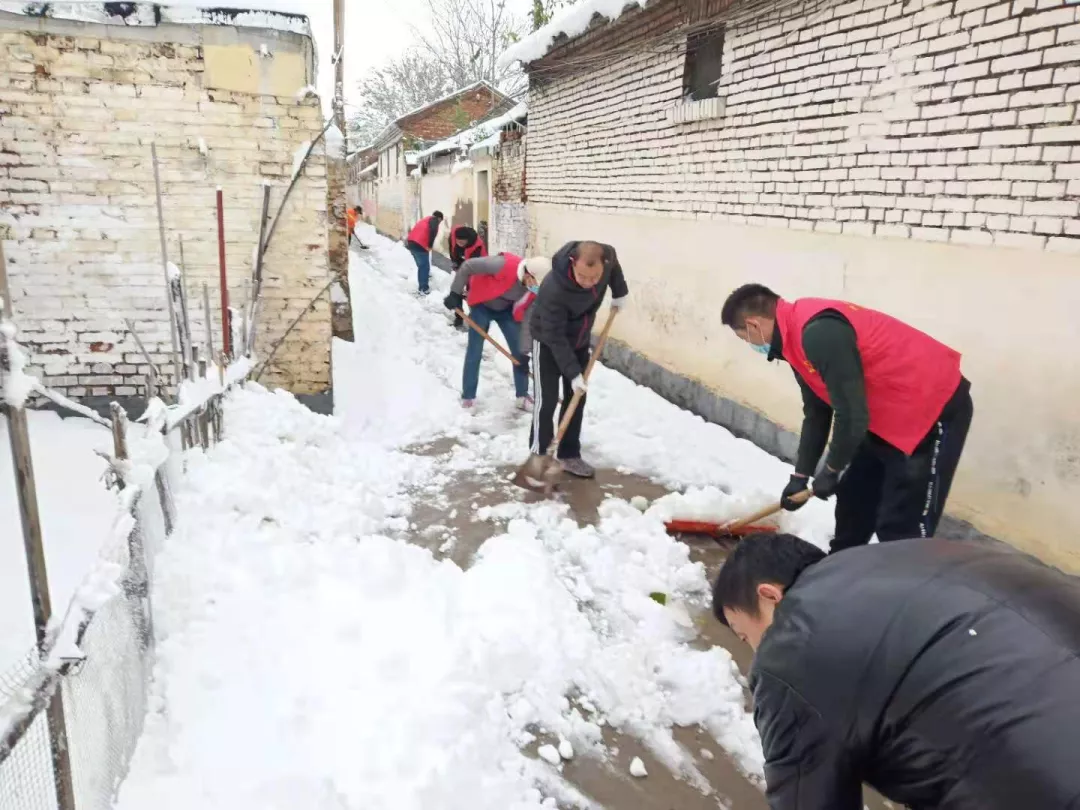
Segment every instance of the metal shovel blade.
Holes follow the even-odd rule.
[[[549,497],[554,489],[560,466],[548,455],[531,454],[522,467],[518,470],[513,479],[514,484],[524,489]]]

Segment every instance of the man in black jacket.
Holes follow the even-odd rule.
[[[864,546],[826,557],[819,549],[789,534],[747,536],[724,564],[713,587],[714,614],[756,651],[750,675],[755,720],[764,748],[768,800],[772,810],[863,810],[861,783],[868,783],[889,799],[917,810],[1074,810],[1080,809],[1080,582],[1002,544],[920,539]]]
[[[533,423],[530,434],[531,452],[544,455],[554,435],[554,417],[561,382],[564,402],[559,416],[560,422],[574,392],[586,390],[583,371],[589,359],[592,327],[609,286],[613,296],[611,306],[616,309],[622,307],[628,293],[626,282],[613,247],[595,242],[573,242],[566,243],[552,258],[552,269],[541,284],[530,317],[536,378]],[[558,457],[567,472],[577,477],[592,478],[596,471],[581,458],[580,437],[586,396],[582,397],[558,449]]]

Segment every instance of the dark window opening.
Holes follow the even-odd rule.
[[[684,100],[693,101],[717,97],[719,81],[721,77],[724,42],[724,26],[721,25],[688,35],[683,82]]]

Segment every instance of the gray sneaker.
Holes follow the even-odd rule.
[[[595,468],[580,458],[574,458],[572,459],[561,459],[560,462],[564,471],[575,477],[589,479],[595,477]]]

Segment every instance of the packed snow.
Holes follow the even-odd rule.
[[[107,490],[102,480],[107,465],[94,451],[110,452],[113,444],[110,431],[84,418],[63,418],[51,411],[31,411],[27,413],[51,598],[55,613],[62,614],[82,580],[94,568],[99,549],[109,535],[118,511],[116,495]],[[0,672],[6,671],[34,647],[35,637],[25,552],[10,450],[7,419],[0,419]]]
[[[548,23],[515,43],[502,53],[497,61],[498,67],[505,68],[516,62],[527,64],[543,57],[552,48],[559,37],[564,36],[572,39],[586,32],[595,16],[599,15],[612,22],[632,8],[645,8],[650,0],[581,0],[558,14]]]
[[[450,278],[436,273],[429,299],[415,298],[415,266],[404,248],[362,227],[362,240],[373,248],[351,258],[355,342],[334,344],[335,417],[315,416],[289,395],[250,384],[227,400],[226,439],[208,453],[189,451],[186,481],[177,494],[180,522],[155,564],[154,603],[158,644],[152,710],[116,810],[254,810],[380,808],[399,810],[533,810],[590,805],[562,775],[565,761],[585,757],[613,758],[601,739],[607,726],[638,738],[663,765],[706,793],[711,788],[672,734],[673,726],[701,726],[748,776],[762,773],[760,744],[744,702],[744,684],[727,650],[695,648],[692,614],[707,605],[708,581],[686,546],[665,534],[662,517],[680,508],[734,516],[777,496],[789,467],[601,366],[591,385],[584,435],[586,456],[600,465],[630,469],[687,492],[644,505],[612,497],[602,503],[596,526],[581,526],[559,500],[530,502],[520,494],[471,515],[494,531],[464,568],[410,541],[418,508],[444,507],[443,491],[465,475],[490,475],[524,460],[529,416],[513,409],[509,361],[487,351],[476,410],[461,409],[459,387],[465,337],[453,331],[440,302]],[[789,527],[823,540],[830,526],[823,503],[785,517]],[[434,454],[411,449],[440,438],[452,449]],[[644,776],[644,763],[634,762],[630,772]]]

